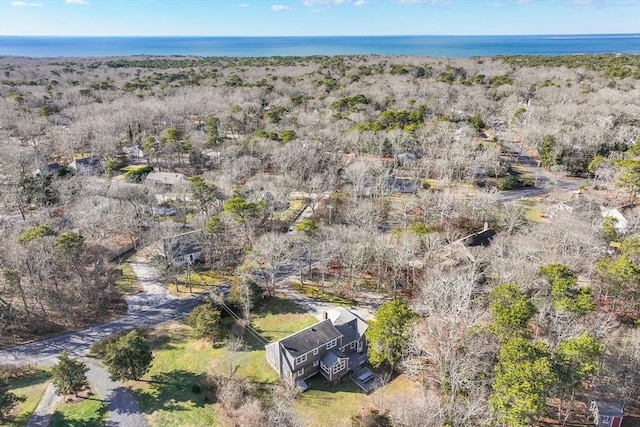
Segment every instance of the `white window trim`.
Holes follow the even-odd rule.
[[[327,350],[332,348],[336,346],[337,344],[337,338],[336,338],[326,344],[326,346]]]
[[[315,367],[318,366],[319,362],[319,360],[318,362],[317,360],[313,362],[313,366]]]
[[[333,367],[333,374],[335,374],[341,371],[345,368],[346,364],[346,360],[344,359],[340,359]]]
[[[602,416],[602,423],[609,424],[611,420],[611,417],[609,416]]]
[[[300,376],[304,375],[304,368],[300,368],[298,371],[298,376]]]
[[[313,355],[317,355],[319,351],[318,347],[317,349],[316,347],[313,351]]]
[[[329,373],[331,373],[329,368],[322,362],[320,364],[321,369],[326,373],[329,375],[331,374]]]
[[[300,356],[296,357],[295,361],[296,365],[303,363],[307,360],[307,355],[306,353]]]
[[[350,347],[351,349],[355,349],[356,347],[356,343],[357,345],[356,341],[352,341],[354,342],[351,342]]]

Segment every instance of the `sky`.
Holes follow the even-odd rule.
[[[0,0],[0,35],[111,36],[119,35],[140,36],[296,36],[351,35],[487,35],[640,33],[640,0]]]

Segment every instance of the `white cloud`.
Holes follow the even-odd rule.
[[[354,6],[363,6],[367,4],[368,3],[364,0],[356,0],[354,4]]]
[[[303,2],[305,6],[309,7],[320,6],[326,6],[339,5],[345,3],[347,3],[352,0],[306,0]]]
[[[89,2],[85,0],[65,0],[65,3],[68,4],[74,4],[85,5],[89,4]]]
[[[14,1],[10,3],[12,6],[23,7],[41,7],[44,5],[41,3],[33,3],[21,1]]]
[[[276,12],[287,11],[293,11],[293,8],[290,7],[285,5],[274,5],[270,7],[272,8],[271,9]]]

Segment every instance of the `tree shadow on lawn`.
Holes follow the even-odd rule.
[[[137,391],[137,398],[141,408],[145,413],[152,413],[158,410],[178,411],[183,410],[187,410],[183,403],[191,402],[195,407],[203,407],[208,400],[206,394],[201,385],[203,376],[186,370],[176,370],[174,371],[153,375],[150,380],[145,381],[150,385],[150,389],[140,390]]]
[[[176,346],[184,343],[192,338],[191,336],[187,336],[183,333],[164,333],[161,335],[155,336],[149,340],[149,344],[152,350],[171,350],[176,348]]]
[[[99,407],[99,409],[91,414],[91,417],[84,413],[85,418],[81,419],[74,419],[60,412],[55,412],[51,418],[49,426],[52,427],[96,427],[104,425],[104,419],[107,412],[106,406],[104,404]],[[94,400],[103,401],[99,399],[91,399]]]
[[[28,387],[40,384],[47,382],[51,379],[51,373],[43,370],[38,369],[33,372],[24,376],[20,377],[10,380],[10,384],[12,389],[19,388]]]
[[[301,314],[308,313],[305,309],[301,307],[297,304],[289,299],[277,296],[267,298],[258,311],[258,315],[268,315],[291,314]]]

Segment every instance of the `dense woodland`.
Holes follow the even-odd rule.
[[[2,242],[0,246],[0,344],[7,345],[42,334],[82,327],[127,311],[121,293],[115,288],[117,247],[134,242],[140,247],[186,230],[202,230],[200,241],[206,255],[201,267],[234,273],[272,293],[280,270],[291,266],[303,280],[362,302],[370,292],[404,299],[414,314],[397,352],[381,362],[424,386],[420,401],[396,402],[387,415],[394,425],[526,425],[550,418],[562,421],[581,413],[590,396],[623,401],[628,414],[640,418],[640,213],[640,55],[577,55],[564,57],[505,57],[458,59],[382,56],[235,58],[150,57],[62,59],[0,58],[0,182]],[[172,197],[161,200],[142,182],[151,170],[179,172],[191,177]],[[103,173],[85,177],[67,167],[75,157],[100,156]],[[293,194],[301,194],[314,214],[288,232]],[[498,233],[489,246],[467,247],[459,240],[488,226]],[[601,209],[624,208],[625,228],[601,214]],[[539,162],[534,176],[521,168],[518,152]],[[534,199],[506,196],[533,186],[545,187]],[[177,216],[157,216],[158,204],[175,208]],[[54,162],[64,166],[53,173],[35,172]],[[133,159],[124,152],[137,145],[145,156]],[[135,162],[149,168],[122,169]],[[166,266],[167,278],[178,272]]]

